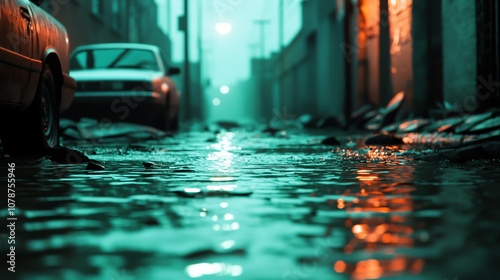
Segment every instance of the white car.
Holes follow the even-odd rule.
[[[86,117],[96,118],[101,121],[110,122],[121,121],[145,124],[164,130],[178,129],[178,112],[180,95],[174,82],[169,76],[180,73],[179,68],[168,66],[159,48],[153,45],[133,43],[108,43],[80,46],[72,52],[70,62],[71,74],[76,80],[78,85],[73,104],[64,116],[75,119]]]
[[[55,19],[39,7],[43,1],[15,0],[0,0],[0,134],[4,151],[8,153],[22,153],[43,152],[48,147],[53,147],[59,145],[59,113],[68,108],[72,100],[76,86],[75,80],[68,75],[69,69],[69,43],[66,29]]]

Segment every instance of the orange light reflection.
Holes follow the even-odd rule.
[[[342,194],[346,197],[337,199],[337,207],[349,213],[356,214],[345,220],[345,225],[352,233],[352,237],[343,248],[343,252],[348,255],[359,252],[365,254],[375,252],[383,252],[389,255],[394,255],[399,248],[412,248],[415,242],[412,235],[414,231],[413,227],[408,223],[406,214],[414,211],[414,202],[411,194],[413,188],[397,182],[410,180],[413,173],[412,167],[400,165],[389,172],[377,172],[377,169],[371,170],[365,167],[356,171],[355,176],[360,186],[359,192],[355,192],[351,189],[347,190]],[[392,259],[378,259],[372,258],[350,263],[345,260],[339,260],[334,263],[333,268],[335,272],[349,274],[355,279],[374,279],[387,276],[396,276],[402,273],[408,273],[419,274],[423,269],[425,263],[422,259],[397,256]],[[381,150],[374,150],[374,154],[381,154]]]

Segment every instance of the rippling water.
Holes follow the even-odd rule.
[[[423,148],[405,147],[377,147],[332,148],[318,144],[322,137],[298,132],[276,137],[253,132],[238,131],[213,134],[206,132],[185,132],[168,139],[137,144],[104,144],[100,146],[74,143],[69,145],[104,163],[108,169],[101,171],[86,171],[84,165],[60,165],[45,159],[0,159],[6,171],[9,160],[16,161],[16,275],[18,279],[152,279],[375,279],[387,277],[391,279],[495,279],[500,274],[499,162],[472,162],[461,164],[419,162],[412,159]],[[7,230],[2,226],[2,252],[7,252]],[[5,202],[1,214],[3,221],[8,217]],[[144,168],[143,161],[155,163],[151,168]],[[11,277],[4,268],[0,276]]]

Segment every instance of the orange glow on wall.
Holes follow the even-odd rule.
[[[411,44],[412,34],[411,36],[412,18],[412,10],[413,0],[389,0],[389,19],[390,23],[391,43],[391,55],[402,51],[402,45],[407,44]]]

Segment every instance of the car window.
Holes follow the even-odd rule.
[[[158,71],[159,67],[158,63],[153,52],[148,50],[134,49],[96,49],[92,50],[84,50],[80,51],[73,56],[71,60],[71,70],[94,69],[126,68],[133,69],[142,69]]]

